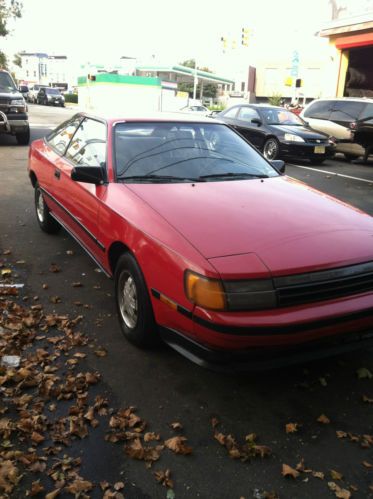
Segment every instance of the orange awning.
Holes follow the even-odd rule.
[[[335,43],[336,48],[343,49],[364,46],[373,45],[373,32],[369,33],[359,34],[353,35],[336,38]]]

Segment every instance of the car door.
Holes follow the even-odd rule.
[[[59,171],[55,181],[58,187],[56,196],[60,204],[64,207],[63,222],[68,229],[99,262],[103,261],[104,249],[99,239],[99,230],[98,217],[100,200],[108,188],[104,185],[97,185],[90,183],[75,181],[71,179],[71,173],[75,166],[83,167],[97,167],[106,168],[107,140],[107,126],[105,122],[90,118],[85,118],[80,124],[69,145],[58,169]]]
[[[319,100],[311,103],[304,111],[301,115],[304,120],[308,123],[310,127],[316,130],[338,138],[338,132],[336,129],[336,125],[329,119],[333,108],[334,100]]]
[[[262,121],[258,113],[254,108],[247,106],[243,106],[239,108],[239,110],[235,122],[235,129],[253,145],[258,149],[261,150],[263,146],[265,138],[265,132]],[[253,124],[252,119],[259,121]]]
[[[59,171],[64,161],[63,157],[70,142],[83,118],[82,116],[77,115],[63,123],[49,134],[44,140],[44,147],[35,152],[35,161],[40,161],[41,167],[39,168],[38,181],[44,193],[45,200],[51,210],[58,218],[62,218],[64,214],[63,208],[58,200],[59,178],[60,173]]]

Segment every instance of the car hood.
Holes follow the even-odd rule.
[[[23,97],[21,93],[17,90],[12,90],[14,91],[0,91],[0,98],[18,99],[22,99]]]
[[[177,184],[125,184],[163,217],[197,249],[206,259],[255,253],[273,274],[279,275],[344,265],[373,260],[373,218],[363,212],[288,177],[277,177],[269,179]]]
[[[329,136],[321,132],[316,131],[309,127],[303,126],[281,125],[268,125],[268,129],[269,128],[275,131],[276,135],[279,135],[287,133],[298,135],[305,139],[318,139],[325,140]]]

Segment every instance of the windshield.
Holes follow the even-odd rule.
[[[16,90],[16,87],[12,79],[9,74],[4,72],[0,72],[0,91],[11,91]]]
[[[47,88],[46,91],[46,93],[56,95],[60,95],[60,93],[58,89],[51,88]]]
[[[217,124],[179,123],[155,122],[157,123],[120,123],[115,128],[115,159],[117,180],[129,182],[175,182],[232,180],[246,178],[278,177],[278,172],[250,146],[247,142],[225,125]]]
[[[304,126],[305,122],[301,118],[295,114],[285,109],[281,108],[266,108],[260,110],[264,123],[268,125],[291,125]]]

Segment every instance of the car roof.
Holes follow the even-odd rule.
[[[326,98],[314,99],[310,104],[315,102],[324,101],[333,101],[360,102],[373,103],[373,98],[363,97],[332,97],[328,98],[324,97]]]
[[[97,113],[97,114],[85,112],[76,113],[85,117],[104,120],[111,123],[128,122],[164,122],[191,123],[214,124],[224,124],[223,122],[217,119],[198,115],[198,116],[191,115],[179,112],[163,112],[127,114],[120,115],[117,113]]]

